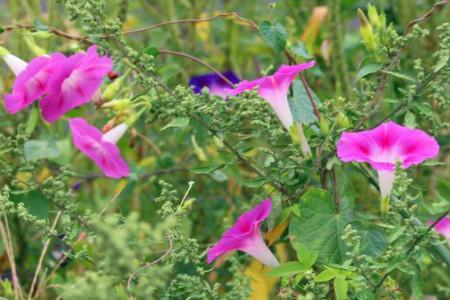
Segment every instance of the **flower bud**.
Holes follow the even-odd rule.
[[[379,15],[375,6],[374,6],[370,4],[368,6],[368,16],[371,23],[376,29],[383,30],[385,27],[385,21],[386,23],[385,16],[383,15]]]
[[[181,209],[186,211],[190,209],[194,203],[196,199],[195,198],[191,198],[191,199],[186,200],[183,204],[181,208]]]
[[[47,55],[47,51],[46,51],[41,47],[36,44],[33,37],[30,35],[24,35],[23,38],[28,47],[36,56],[40,56]]]
[[[131,106],[131,102],[130,99],[116,99],[102,104],[102,108],[110,108],[115,110],[119,112],[122,112]]]
[[[39,39],[47,39],[53,36],[53,34],[51,32],[47,31],[38,31],[34,32],[27,32],[28,35],[35,37]]]
[[[369,22],[364,13],[361,9],[358,9],[358,16],[360,23],[360,33],[362,37],[364,42],[366,45],[368,49],[372,50],[372,51],[376,49],[376,44],[372,26]]]
[[[303,127],[301,123],[293,123],[289,130],[292,140],[295,145],[299,145],[302,153],[304,156],[308,158],[312,156],[311,150],[309,146],[308,142],[304,134],[304,132]]]
[[[329,125],[326,119],[322,117],[321,119],[320,117],[319,125],[321,133],[325,136],[327,136],[329,134],[330,128],[329,130]]]
[[[126,72],[120,77],[114,80],[112,83],[107,86],[102,95],[103,100],[105,101],[109,101],[113,99],[118,93],[119,92],[121,87],[122,87],[123,82],[129,73],[131,71],[129,70]]]
[[[215,145],[219,148],[223,148],[224,146],[223,140],[216,136],[213,136],[213,141]]]
[[[347,117],[343,112],[339,112],[336,118],[336,121],[339,127],[344,128],[342,129],[349,128],[351,126],[351,122],[350,121]]]
[[[193,145],[194,149],[194,152],[199,160],[202,161],[207,161],[207,157],[203,149],[198,145],[194,135],[191,136],[191,141]]]

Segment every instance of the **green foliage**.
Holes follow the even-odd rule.
[[[351,207],[344,207],[337,213],[332,197],[327,191],[316,189],[312,189],[303,195],[300,202],[300,217],[293,217],[290,224],[289,233],[292,237],[293,245],[299,245],[306,246],[314,251],[319,252],[319,260],[325,262],[341,263],[345,258],[346,247],[344,243],[341,239],[346,225],[352,221]]]
[[[277,54],[284,50],[287,40],[287,33],[283,26],[277,22],[273,23],[267,20],[262,20],[259,26],[260,32],[265,41],[274,49]]]

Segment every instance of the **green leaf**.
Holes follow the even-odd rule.
[[[430,160],[423,162],[422,165],[425,166],[442,166],[447,165],[446,163],[434,160]]]
[[[253,188],[257,188],[263,186],[266,182],[267,181],[263,178],[262,178],[258,177],[260,178],[248,179],[243,180],[243,185],[247,187]]]
[[[44,24],[37,18],[36,17],[33,21],[33,24],[37,31],[49,31],[50,29],[50,27]]]
[[[4,32],[5,31],[3,27],[0,26],[0,34]]]
[[[298,285],[304,277],[304,273],[301,273],[297,274],[294,278],[294,286]]]
[[[227,165],[223,164],[213,164],[209,165],[192,168],[189,171],[195,174],[211,174],[216,171],[225,167]]]
[[[413,82],[417,81],[415,79],[410,76],[401,73],[390,71],[384,70],[380,70],[383,72],[390,75],[407,81]]]
[[[160,54],[160,53],[159,49],[155,47],[149,46],[150,47],[146,47],[143,51],[145,53],[151,56],[156,57]]]
[[[300,41],[295,45],[291,46],[291,49],[294,54],[301,57],[305,59],[312,59],[313,57],[313,56],[309,54],[304,43]]]
[[[56,141],[57,148],[59,149],[60,153],[61,154],[56,157],[49,158],[49,160],[56,163],[60,165],[66,165],[70,163],[72,158],[73,152],[73,145],[70,137],[67,138],[59,140]]]
[[[440,177],[438,177],[437,180],[437,191],[440,196],[450,202],[450,180]]]
[[[357,81],[366,76],[377,72],[381,70],[382,66],[382,64],[372,63],[368,63],[370,64],[365,65],[360,69],[356,75],[355,81]]]
[[[448,55],[443,55],[442,57],[441,55],[438,61],[434,67],[433,70],[434,73],[440,72],[439,71],[446,66],[450,58],[450,56]]]
[[[281,197],[277,196],[279,195],[274,195],[272,198],[272,209],[270,214],[267,220],[268,230],[271,231],[272,231],[276,224],[278,217],[281,213],[282,212],[282,208]]]
[[[292,214],[298,217],[301,217],[300,205],[299,204],[295,204],[290,207],[290,209]]]
[[[39,120],[39,112],[36,106],[33,106],[29,115],[26,125],[26,131],[25,129],[26,134],[30,136],[34,131],[36,127]]]
[[[53,141],[39,140],[28,140],[24,145],[24,154],[26,160],[37,160],[47,158],[54,158],[60,155],[60,152],[57,146],[57,144]]]
[[[311,251],[318,252],[319,254],[318,260],[322,262],[328,262],[339,263],[343,261],[347,247],[341,238],[345,227],[352,219],[351,205],[343,205],[340,210],[340,213],[336,213],[335,205],[331,195],[327,191],[319,189],[312,189],[304,194],[299,204],[301,213],[301,217],[293,215],[291,221],[289,228],[289,233],[292,239],[291,242],[294,248],[299,244],[307,245]]]
[[[30,192],[11,196],[13,202],[18,203],[20,202],[24,204],[25,208],[27,209],[29,213],[41,219],[48,217],[49,213],[49,201],[41,192],[37,191],[32,191]]]
[[[348,287],[348,282],[346,281],[344,276],[337,276],[334,280],[334,288],[335,292],[336,300],[345,300],[347,299]]]
[[[382,228],[371,225],[367,225],[365,226],[360,223],[353,223],[352,227],[357,230],[361,238],[361,252],[366,255],[374,257],[378,257],[382,255],[386,249],[388,244],[384,231]]]
[[[413,294],[415,299],[423,299],[423,289],[424,283],[421,274],[419,266],[416,266],[415,271],[415,272],[411,281],[411,285],[412,293]]]
[[[410,111],[408,111],[405,116],[405,118],[404,122],[407,127],[411,128],[415,128],[417,124],[416,122],[416,118],[414,114]]]
[[[290,106],[294,121],[304,124],[309,124],[317,121],[317,118],[304,86],[298,79],[293,82],[293,96],[289,100],[289,106]],[[313,99],[316,104],[320,104],[320,101],[316,95],[311,91]]]
[[[340,274],[336,269],[326,269],[317,275],[314,280],[316,282],[326,282],[331,280]]]
[[[328,160],[326,164],[326,168],[327,170],[331,170],[334,166],[338,166],[342,164],[340,160],[335,156],[334,156],[329,159]]]
[[[274,277],[280,277],[298,273],[307,271],[310,267],[307,267],[303,264],[299,262],[286,262],[288,263],[284,263],[277,267],[266,273],[267,276]]]
[[[269,46],[270,45],[274,50],[277,54],[284,50],[287,42],[287,32],[281,24],[277,23],[273,23],[267,20],[263,20],[260,24],[259,29],[260,27],[260,32],[263,38]]]
[[[317,260],[319,253],[314,251],[305,245],[298,243],[295,249],[297,253],[297,257],[299,261],[309,268],[313,266]]]
[[[229,178],[225,173],[219,170],[215,170],[209,174],[213,179],[219,182],[223,182],[228,180]]]
[[[162,128],[161,131],[165,130],[169,128],[175,127],[180,128],[184,128],[188,126],[189,124],[190,119],[189,118],[185,118],[181,117],[180,118],[176,118],[174,119],[169,123]]]

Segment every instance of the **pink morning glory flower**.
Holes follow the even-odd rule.
[[[259,96],[266,100],[275,112],[285,128],[289,131],[293,122],[293,118],[288,101],[288,93],[290,85],[301,71],[311,68],[315,65],[314,60],[306,63],[291,66],[283,65],[272,75],[263,77],[252,81],[242,81],[236,88],[227,90],[228,95],[237,95],[243,92],[257,87]]]
[[[262,263],[270,267],[275,267],[280,264],[263,240],[261,230],[260,231],[261,223],[269,216],[272,206],[272,202],[270,198],[261,202],[261,203],[251,210],[246,212],[240,216],[234,226],[227,230],[216,244],[208,250],[207,259],[208,263],[210,263],[220,256],[236,250],[242,251],[254,257]]]
[[[58,67],[49,79],[46,92],[40,103],[43,116],[48,122],[53,122],[63,115],[67,112],[90,101],[100,86],[104,77],[112,70],[112,60],[108,57],[104,56],[100,57],[97,53],[95,45],[88,48],[87,53],[77,53],[58,63]]]
[[[449,217],[445,217],[439,221],[434,227],[437,232],[446,238],[447,238],[450,244],[450,219]],[[434,221],[429,221],[426,223],[430,225],[434,223]]]
[[[13,61],[13,63],[9,64],[13,71],[17,76],[13,88],[13,92],[10,94],[6,94],[4,98],[6,108],[9,114],[14,114],[29,106],[45,94],[47,90],[47,84],[51,75],[54,73],[58,65],[65,57],[61,54],[57,53],[50,56],[42,56],[35,58],[28,63],[21,61]]]
[[[129,177],[129,169],[126,163],[121,156],[120,151],[116,144],[120,137],[124,134],[128,127],[127,125],[121,124],[104,134],[97,128],[88,124],[83,118],[72,118],[69,122],[71,132],[74,145],[77,148],[92,160],[103,172],[105,176],[113,178]]]
[[[8,112],[13,114],[27,107],[37,100],[39,101],[44,119],[49,122],[53,122],[70,110],[88,102],[92,99],[98,90],[104,77],[112,70],[112,62],[110,58],[98,56],[95,45],[90,47],[86,53],[77,53],[71,56],[67,57],[60,53],[55,53],[50,56],[44,55],[35,58],[28,63],[10,54],[3,48],[0,49],[0,54],[11,69],[17,76],[13,88],[13,93],[5,95],[5,105]]]
[[[344,132],[340,138],[337,145],[337,154],[340,159],[345,162],[355,161],[356,162],[368,162],[378,173],[381,195],[383,199],[389,195],[393,186],[395,166],[397,161],[401,162],[403,168],[408,168],[413,165],[421,163],[425,160],[433,158],[437,156],[439,152],[439,146],[436,140],[423,131],[402,126],[391,121],[383,124],[373,129],[357,132]]]

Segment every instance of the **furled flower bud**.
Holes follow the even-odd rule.
[[[323,135],[326,136],[328,135],[330,130],[329,127],[328,121],[324,118],[320,118],[319,123],[320,130]]]
[[[364,42],[369,50],[373,51],[376,50],[376,44],[372,26],[369,22],[363,11],[359,8],[357,12],[358,13],[358,17],[360,22],[360,33],[362,37]]]
[[[102,95],[102,97],[105,102],[108,101],[112,100],[115,96],[116,97],[122,86],[125,79],[129,73],[130,71],[128,70],[127,72],[118,78],[113,81],[112,83],[107,86]]]
[[[345,129],[351,126],[351,122],[350,121],[347,117],[343,112],[339,112],[336,117],[336,121],[339,126],[340,127]]]

